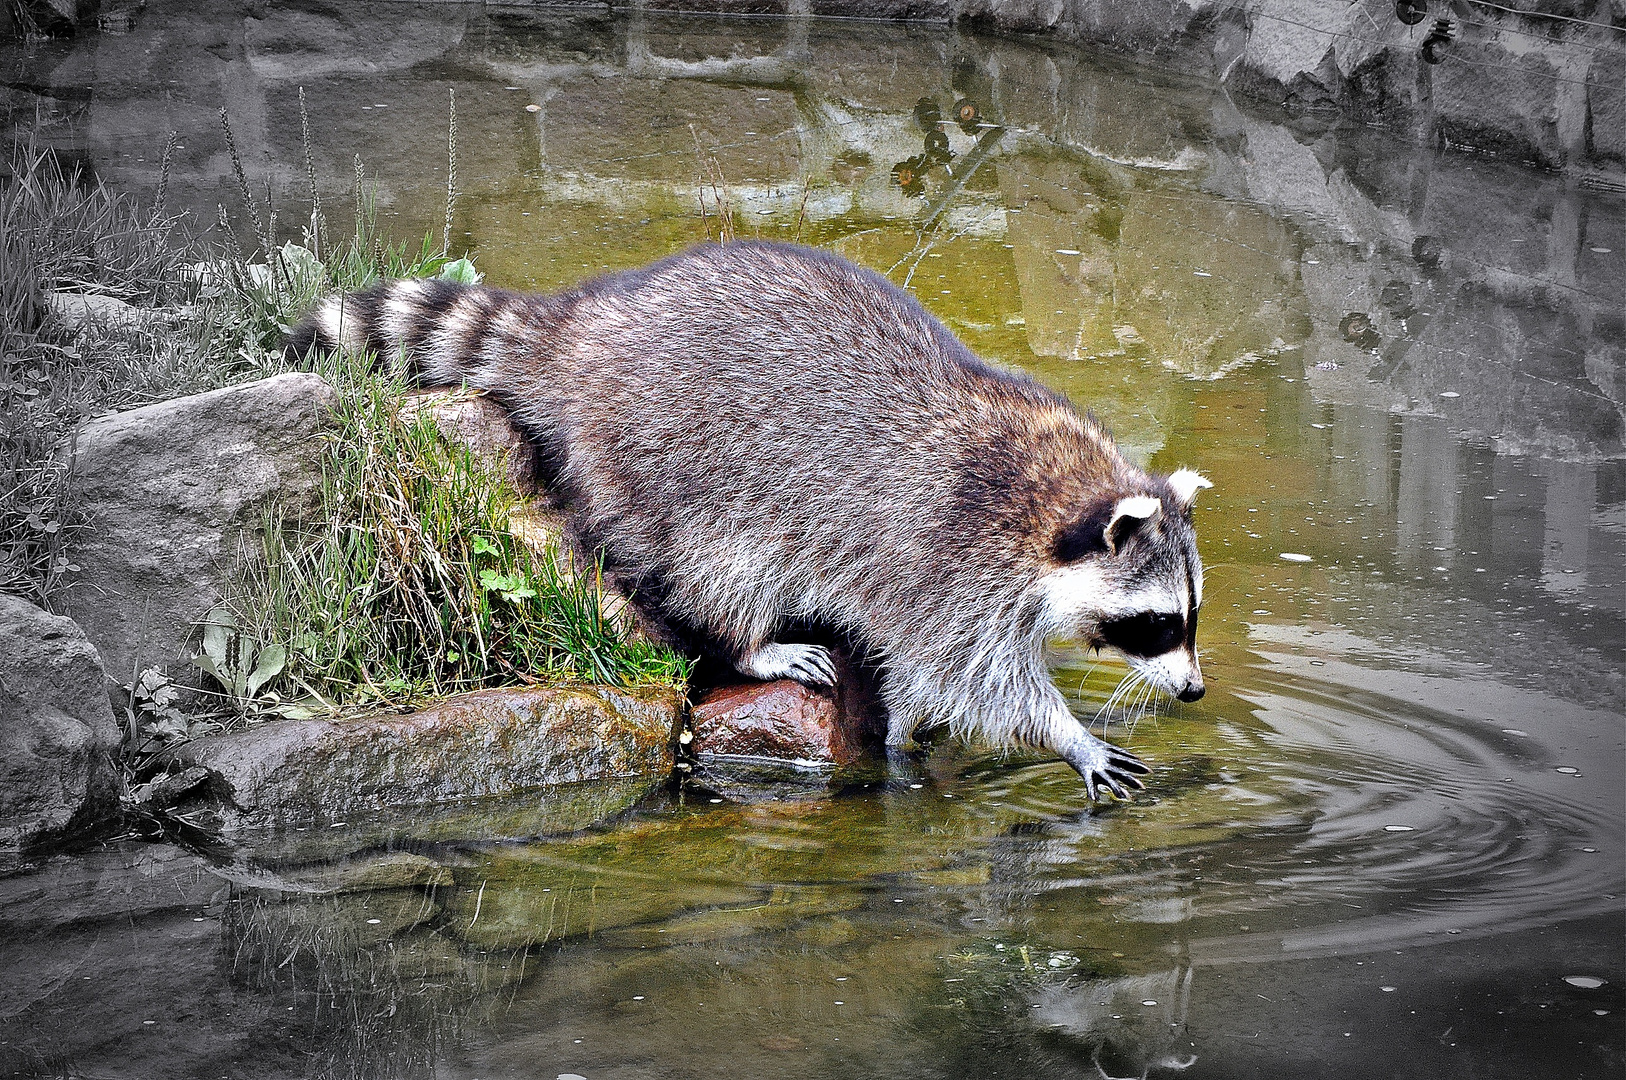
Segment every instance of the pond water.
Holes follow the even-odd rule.
[[[458,157],[453,232],[493,283],[544,291],[663,255],[720,232],[815,242],[892,276],[984,356],[1028,370],[1102,416],[1137,461],[1209,475],[1197,519],[1208,576],[1202,647],[1209,692],[1198,704],[1099,717],[1156,770],[1132,803],[1093,807],[1062,763],[939,742],[916,780],[878,785],[866,774],[709,794],[609,785],[543,808],[521,804],[316,826],[213,852],[230,887],[183,890],[117,919],[8,917],[0,1060],[18,1072],[76,1076],[847,1077],[1619,1076],[1626,1061],[1626,737],[1621,659],[1626,637],[1626,197],[1518,166],[1281,115],[1207,85],[1036,42],[977,38],[938,27],[429,5],[186,6],[155,0],[100,34],[3,53],[9,121],[131,191],[154,189],[165,135],[180,133],[168,190],[207,223],[222,202],[240,214],[217,116],[226,107],[256,186],[268,184],[285,226],[309,213],[298,91],[307,98],[312,169],[330,221],[346,229],[357,154],[399,236],[443,227],[448,88],[456,89]],[[1101,712],[1124,669],[1061,647],[1055,673],[1087,719]],[[387,887],[320,895],[296,881],[370,864]]]

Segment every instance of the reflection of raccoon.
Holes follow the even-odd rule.
[[[1194,495],[1207,481],[1187,470],[1156,478],[1129,464],[1096,424],[1031,379],[985,365],[912,298],[880,276],[821,251],[779,244],[736,243],[696,248],[644,269],[609,275],[555,296],[531,296],[440,281],[397,281],[324,304],[292,337],[290,351],[344,346],[404,355],[414,377],[428,385],[465,383],[491,392],[535,445],[540,473],[609,568],[676,622],[703,631],[750,677],[829,684],[834,670],[825,649],[774,641],[786,621],[812,622],[852,636],[879,662],[892,746],[925,723],[1048,747],[1080,771],[1093,798],[1099,784],[1122,796],[1147,767],[1084,730],[1049,677],[1042,657],[1047,638],[1068,637],[1116,648],[1157,688],[1191,701],[1203,694],[1194,641],[1203,580],[1190,517]]]

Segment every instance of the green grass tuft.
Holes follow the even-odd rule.
[[[237,615],[244,632],[263,647],[281,647],[288,657],[284,684],[303,693],[294,709],[396,701],[514,683],[680,683],[687,674],[683,660],[630,634],[606,615],[595,573],[574,573],[558,553],[533,550],[510,533],[510,518],[521,506],[500,465],[444,440],[432,417],[400,415],[401,386],[351,367],[341,380],[340,429],[328,452],[321,512],[310,522],[270,522],[264,558],[249,575]]]

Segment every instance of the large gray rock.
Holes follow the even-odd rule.
[[[76,540],[73,557],[83,570],[80,579],[60,596],[59,607],[85,630],[111,676],[123,683],[144,667],[174,665],[192,655],[185,647],[194,627],[219,598],[241,554],[253,552],[263,512],[277,505],[293,513],[310,505],[320,491],[322,443],[316,436],[330,425],[336,392],[314,374],[287,374],[93,419],[79,430],[71,448],[74,491],[88,515],[88,527]]]
[[[670,747],[683,704],[678,691],[667,689],[618,690],[598,687],[575,689],[528,688],[474,692],[438,702],[411,714],[376,714],[352,718],[279,721],[183,744],[172,754],[176,763],[210,769],[215,794],[227,801],[227,829],[278,823],[333,820],[352,813],[396,806],[436,804],[611,777],[664,774],[671,766]]]
[[[112,755],[121,738],[107,695],[106,680],[97,652],[71,619],[50,614],[19,598],[0,594],[0,870],[16,862],[20,854],[112,815],[117,805]]]

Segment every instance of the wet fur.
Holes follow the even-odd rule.
[[[1051,680],[1042,655],[1047,639],[1061,634],[1100,644],[1099,625],[1138,592],[1186,588],[1193,625],[1200,581],[1187,501],[1167,481],[1131,466],[1096,423],[1032,379],[984,364],[910,296],[881,277],[828,253],[788,244],[739,243],[696,248],[640,270],[602,277],[555,296],[536,296],[438,281],[398,281],[324,305],[289,341],[292,353],[343,344],[401,358],[419,383],[482,387],[504,406],[535,447],[540,475],[619,578],[681,623],[698,628],[739,661],[768,646],[788,619],[825,625],[857,638],[881,667],[890,743],[901,743],[921,723],[1052,748],[1081,770],[1095,795],[1097,779],[1119,793],[1145,766],[1084,732]],[[1115,546],[1102,530],[1126,495],[1155,499],[1161,512],[1130,524]]]

